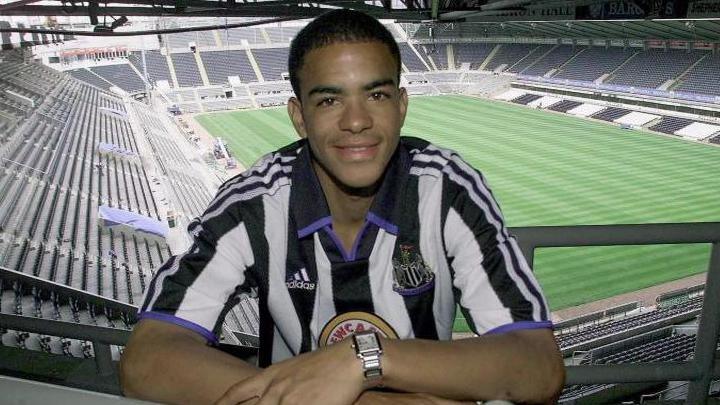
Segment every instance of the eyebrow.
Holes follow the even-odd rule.
[[[395,80],[390,78],[386,78],[388,79],[383,79],[374,81],[363,87],[363,89],[367,91],[379,87],[381,87],[389,85],[395,85]]]
[[[341,94],[344,92],[341,88],[333,86],[325,86],[321,85],[314,88],[309,91],[308,96],[311,96],[315,94]],[[385,86],[390,85],[395,85],[395,80],[390,78],[374,81],[364,86],[363,85],[363,90],[368,91],[376,88]]]

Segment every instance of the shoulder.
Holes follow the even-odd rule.
[[[224,211],[231,206],[235,206],[239,203],[255,200],[266,195],[275,196],[283,187],[289,187],[293,164],[302,149],[305,145],[305,141],[298,141],[261,157],[258,161],[245,171],[228,180],[219,188],[217,193],[204,215],[203,220],[215,216]]]
[[[267,154],[263,156],[245,171],[226,181],[218,190],[218,196],[227,192],[240,193],[246,193],[252,190],[259,189],[270,189],[275,184],[291,175],[292,171],[292,164],[306,143],[298,141],[273,152]]]
[[[410,174],[418,176],[430,176],[454,180],[459,176],[463,177],[468,176],[472,177],[481,176],[480,171],[473,167],[467,162],[454,150],[439,146],[420,138],[410,137],[403,137],[400,142],[408,152],[411,160],[410,169]]]

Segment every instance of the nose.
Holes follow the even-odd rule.
[[[345,104],[341,119],[339,124],[341,130],[350,132],[354,134],[361,132],[372,127],[373,123],[373,119],[367,105],[362,101],[352,100],[354,101],[347,101]]]

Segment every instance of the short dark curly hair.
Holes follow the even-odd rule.
[[[400,83],[401,61],[399,48],[391,33],[376,19],[362,12],[348,9],[337,9],[320,15],[312,21],[296,34],[290,45],[288,65],[291,84],[296,96],[301,99],[300,86],[298,74],[303,65],[305,56],[309,51],[336,43],[343,42],[369,42],[376,41],[387,45],[391,54],[396,61],[397,69],[397,83]]]

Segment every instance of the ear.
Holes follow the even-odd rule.
[[[399,109],[401,117],[401,127],[404,123],[404,121],[406,116],[408,105],[408,95],[406,89],[407,88],[401,87],[399,89]]]
[[[300,100],[295,97],[291,97],[288,102],[287,108],[289,116],[296,131],[301,138],[307,138],[307,132],[305,128],[305,124],[304,119],[302,113],[302,105]]]

